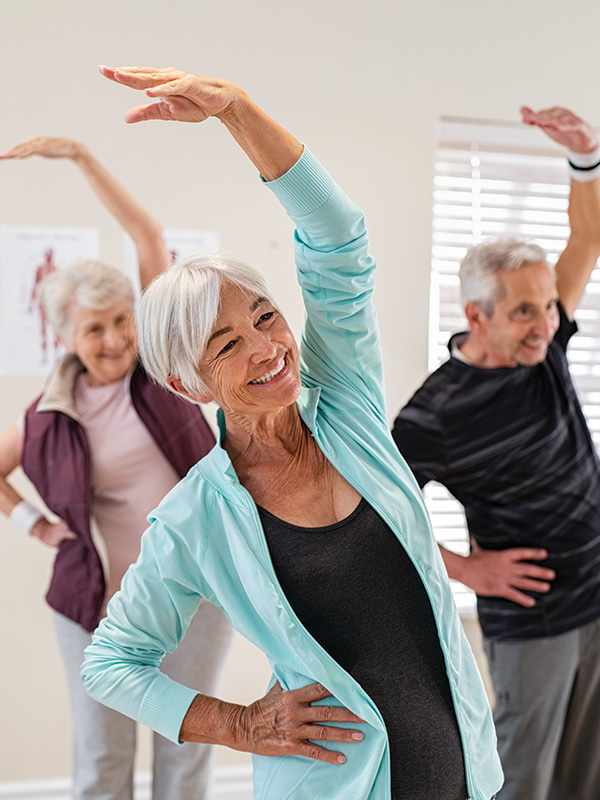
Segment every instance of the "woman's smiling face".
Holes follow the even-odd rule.
[[[107,309],[99,310],[93,309],[74,303],[71,309],[71,318],[73,327],[69,351],[77,354],[87,371],[90,385],[104,385],[123,378],[131,367],[136,357],[135,327],[133,323],[131,304],[120,299]]]
[[[257,415],[277,411],[295,403],[301,389],[298,347],[286,320],[270,300],[245,291],[229,280],[222,285],[219,311],[213,330],[199,365],[200,375],[209,392],[197,398],[203,402],[214,399],[226,413]]]

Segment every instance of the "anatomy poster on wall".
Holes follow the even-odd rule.
[[[89,228],[38,227],[20,226],[0,226],[0,375],[45,375],[64,350],[47,323],[40,304],[40,283],[46,275],[81,258],[98,258],[99,250],[98,231]]]
[[[184,256],[199,252],[204,252],[217,250],[219,246],[219,235],[216,231],[185,229],[164,229],[162,232],[167,248],[170,252],[172,261]],[[129,235],[123,234],[123,271],[132,282],[139,296],[140,291],[136,250],[133,241]]]

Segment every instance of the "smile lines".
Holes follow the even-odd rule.
[[[285,358],[282,358],[274,369],[263,376],[254,380],[249,383],[252,385],[257,385],[266,383],[280,373],[283,369],[285,365]]]

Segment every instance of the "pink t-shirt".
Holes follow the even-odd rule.
[[[85,372],[77,380],[74,395],[75,410],[85,427],[92,455],[92,479],[93,517],[103,540],[107,589],[105,604],[119,588],[122,578],[129,565],[135,561],[139,553],[141,536],[147,525],[146,516],[178,481],[178,476],[138,416],[132,403],[129,390],[130,374],[123,379],[103,386],[90,386]]]

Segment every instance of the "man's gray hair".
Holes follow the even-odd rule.
[[[69,266],[56,270],[45,277],[41,285],[40,301],[45,315],[53,329],[58,333],[65,344],[70,345],[73,329],[72,306],[76,304],[95,310],[105,310],[121,300],[133,307],[134,299],[133,287],[127,277],[117,269],[93,260],[77,261]]]
[[[461,298],[463,307],[469,302],[475,302],[489,318],[493,312],[494,305],[503,297],[503,290],[496,274],[502,270],[514,270],[540,262],[546,263],[546,253],[541,247],[532,242],[515,238],[504,238],[471,247],[461,263],[459,273],[461,288]]]
[[[197,394],[206,392],[206,387],[199,374],[199,364],[214,328],[219,310],[221,291],[224,282],[229,281],[250,295],[264,297],[276,306],[262,274],[247,263],[219,253],[201,253],[178,260],[151,282],[137,305],[136,314],[139,353],[146,372],[160,385],[174,392],[167,382],[170,376],[178,377],[188,393]]]

